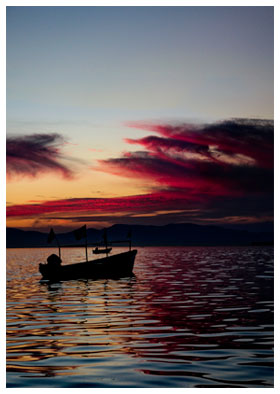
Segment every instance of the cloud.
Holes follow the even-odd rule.
[[[144,128],[158,133],[162,136],[150,136],[136,140],[130,139],[124,140],[130,144],[140,144],[146,151],[127,153],[121,157],[100,161],[103,170],[118,175],[133,178],[135,177],[150,181],[160,189],[175,190],[190,193],[197,198],[202,195],[209,198],[217,196],[240,196],[248,194],[273,193],[273,123],[269,121],[239,120],[232,120],[204,126],[193,125],[168,126],[156,125],[144,126]]]
[[[135,152],[127,152],[121,157],[100,161],[102,170],[117,175],[150,182],[151,189],[162,193],[173,192],[177,199],[181,196],[181,201],[185,199],[185,208],[192,206],[200,209],[201,217],[216,217],[236,215],[273,216],[273,192],[274,182],[273,159],[274,130],[273,121],[248,119],[239,120],[234,119],[205,125],[198,125],[182,124],[178,125],[136,124],[132,126],[150,131],[157,134],[138,139],[125,139],[126,143],[139,145],[146,150]]]
[[[273,220],[273,121],[245,120],[232,120],[206,125],[144,125],[143,128],[157,134],[138,139],[126,139],[127,144],[139,144],[142,150],[135,152],[126,152],[120,157],[100,161],[100,170],[132,179],[142,180],[149,189],[149,193],[140,195],[123,197],[69,199],[11,206],[7,206],[7,217],[35,217],[39,215],[57,217],[64,213],[65,218],[71,215],[72,220],[102,221],[108,217],[113,222],[163,224],[169,222],[184,222],[189,221],[198,223],[231,221],[236,223],[243,220],[252,221]]]
[[[194,151],[202,154],[204,150],[204,155],[209,158],[217,159],[221,161],[228,156],[244,156],[256,162],[259,166],[267,168],[273,168],[273,149],[274,137],[273,139],[274,128],[273,121],[269,120],[243,119],[232,119],[205,125],[193,125],[189,124],[171,125],[143,124],[135,123],[131,123],[130,126],[140,128],[158,133],[163,137],[162,141],[166,144],[177,144],[178,150],[185,148],[185,150]],[[127,142],[144,144],[156,137],[147,137],[146,139],[132,140],[127,140]]]
[[[273,199],[266,196],[258,196],[253,199],[249,197],[227,197],[211,199],[202,199],[198,201],[191,196],[167,192],[144,195],[114,198],[83,198],[48,201],[37,203],[7,206],[7,219],[39,218],[42,227],[48,227],[51,220],[53,226],[58,224],[65,223],[65,229],[77,222],[86,223],[94,223],[94,227],[98,223],[109,225],[110,223],[162,225],[160,224],[190,222],[200,224],[234,223],[268,221],[273,220]]]
[[[67,158],[60,152],[61,145],[65,142],[62,136],[58,134],[31,134],[33,135],[10,137],[7,138],[6,147],[7,173],[8,177],[11,177],[15,175],[23,175],[33,177],[37,176],[44,172],[53,172],[58,173],[65,178],[73,178],[73,171],[61,161]]]
[[[130,212],[134,213],[139,212],[143,213],[150,212],[160,209],[169,209],[171,204],[184,206],[187,199],[173,193],[165,192],[163,193],[157,193],[124,197],[112,198],[80,198],[66,199],[51,201],[35,204],[12,205],[7,207],[7,217],[17,217],[24,216],[29,217],[44,214],[64,212],[71,212],[73,215],[78,212],[101,213]]]

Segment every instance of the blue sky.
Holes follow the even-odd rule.
[[[273,117],[273,7],[252,7],[7,7],[7,111],[8,124],[13,121],[66,122],[120,122],[128,120],[158,118],[208,119],[234,117]]]
[[[173,125],[189,123],[200,125],[202,131],[204,122],[213,123],[233,118],[258,119],[273,119],[274,79],[274,44],[273,7],[55,7],[7,7],[7,134],[10,150],[10,176],[7,188],[7,200],[10,206],[32,202],[76,198],[108,198],[137,195],[174,188],[173,183],[155,176],[160,157],[154,157],[168,142],[169,148],[165,151],[166,169],[168,160],[187,160],[187,166],[194,157],[198,160],[193,170],[198,185],[200,165],[211,159],[222,158],[234,171],[259,159],[257,171],[268,171],[270,181],[272,168],[267,169],[260,155],[260,140],[254,140],[259,124],[255,123],[247,140],[247,151],[233,138],[235,160],[227,156],[233,129],[246,130],[243,124],[225,123],[229,128],[221,141],[214,144],[212,139],[199,138],[195,143],[203,148],[197,153],[192,152],[186,157],[184,149],[173,140]],[[236,212],[223,213],[224,217],[256,219],[264,204],[258,193],[262,193],[260,185],[256,188],[258,196],[254,216],[249,209],[252,205],[250,198],[246,200],[248,211],[240,212],[236,202]],[[210,172],[203,179],[203,189],[209,180],[222,195],[233,193],[240,187],[247,196],[248,190],[239,184],[221,187],[215,183],[215,174],[211,172],[211,179],[206,179]],[[184,125],[182,137],[190,144],[194,143],[193,127],[189,131]],[[262,128],[270,130],[264,157],[269,157],[271,148],[271,124],[265,124]],[[47,167],[41,160],[37,149],[43,149],[49,162]],[[271,220],[272,212],[263,209],[260,220]],[[148,135],[161,137],[157,141],[161,146],[155,146],[155,140],[140,140]],[[190,174],[184,170],[177,184],[183,184]],[[152,158],[153,174],[145,166],[147,157]],[[165,133],[156,129],[150,124],[165,124]],[[75,180],[61,179],[61,174],[75,174]],[[15,162],[14,145],[22,157]],[[45,134],[39,141],[44,146],[38,146],[38,139],[34,134]],[[26,163],[32,156],[32,148],[36,163]],[[128,122],[136,122],[140,127],[128,127]],[[201,156],[207,147],[211,155]],[[267,189],[267,196],[271,202],[271,189]],[[255,172],[257,186],[260,172]],[[177,204],[173,203],[169,206],[172,212]],[[221,218],[211,216],[212,223]],[[138,174],[134,169],[141,161]],[[250,144],[255,147],[256,153],[249,148]],[[145,215],[156,215],[148,210]],[[192,185],[198,194],[199,187]],[[30,148],[30,154],[23,149]],[[137,154],[140,149],[146,153]],[[177,152],[170,146],[176,146]],[[216,150],[219,144],[221,151]]]

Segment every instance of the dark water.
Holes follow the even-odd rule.
[[[134,271],[135,277],[116,280],[85,280],[64,282],[50,285],[41,282],[37,264],[45,259],[53,251],[49,249],[11,249],[7,251],[7,387],[148,387],[273,387],[273,249],[269,247],[219,248],[139,248]],[[84,251],[80,249],[65,249],[62,256],[65,262],[84,260]]]

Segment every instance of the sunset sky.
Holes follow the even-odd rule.
[[[99,228],[117,223],[161,225],[178,222],[188,222],[202,224],[236,225],[273,222],[273,63],[273,7],[7,7],[7,227],[47,231],[51,227],[61,231],[78,227],[86,223],[90,227]]]

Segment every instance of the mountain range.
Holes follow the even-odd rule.
[[[196,246],[257,245],[273,244],[273,232],[262,232],[258,233],[242,230],[230,229],[218,226],[208,226],[186,223],[180,224],[170,224],[162,226],[140,225],[128,225],[116,224],[106,229],[108,241],[127,240],[128,233],[131,232],[132,246]],[[37,231],[28,231],[12,228],[6,228],[6,244],[7,248],[20,247],[37,247],[56,246],[57,244],[55,240],[48,244],[47,239],[49,234]],[[85,244],[85,238],[77,242],[74,236],[73,231],[70,232],[58,233],[57,237],[61,246],[77,246]],[[103,242],[104,229],[87,228],[87,245]]]

